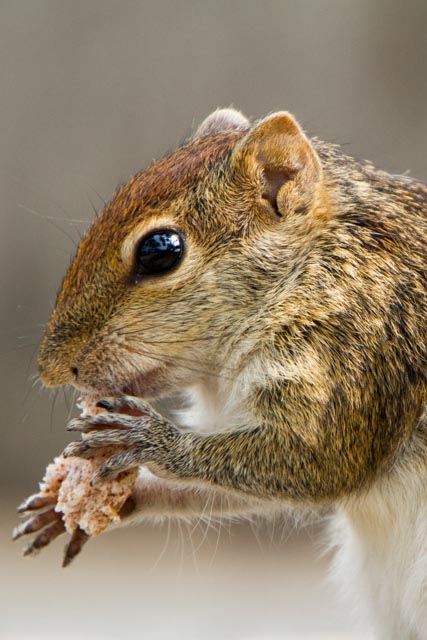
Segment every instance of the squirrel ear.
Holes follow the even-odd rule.
[[[206,118],[198,128],[192,139],[196,139],[208,135],[214,135],[227,132],[228,131],[238,131],[247,130],[250,125],[249,120],[240,112],[231,108],[224,108],[216,110]]]
[[[271,205],[278,215],[283,215],[290,210],[305,210],[312,200],[321,177],[321,165],[316,153],[296,120],[287,112],[277,112],[259,122],[236,146],[233,153],[235,165],[258,186],[260,198]]]

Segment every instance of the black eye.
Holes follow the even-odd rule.
[[[141,276],[146,275],[159,275],[167,272],[177,265],[182,256],[184,245],[183,240],[179,233],[173,230],[164,229],[155,231],[143,238],[138,246],[136,254],[136,274]]]

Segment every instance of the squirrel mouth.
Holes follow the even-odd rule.
[[[143,398],[149,400],[155,400],[166,395],[170,391],[172,386],[168,379],[167,370],[163,367],[157,367],[142,373],[138,373],[128,380],[118,380],[113,383],[99,378],[95,383],[88,386],[74,383],[73,386],[79,390],[83,397],[92,399],[90,401],[97,401],[109,396],[117,397],[125,395],[133,396]]]
[[[141,397],[151,399],[155,399],[166,394],[167,389],[166,376],[166,372],[163,368],[157,367],[143,374],[138,375],[121,388],[121,392],[126,395]]]

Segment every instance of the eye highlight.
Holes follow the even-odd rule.
[[[184,248],[184,242],[181,236],[177,231],[170,229],[160,229],[152,232],[141,240],[136,250],[135,259],[135,272],[136,276],[154,275],[160,275],[168,272],[174,268],[179,262],[182,257]]]

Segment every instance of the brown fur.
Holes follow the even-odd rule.
[[[211,385],[225,397],[242,389],[242,413],[248,420],[211,435],[182,432],[146,409],[147,417],[127,439],[128,455],[114,463],[123,465],[148,464],[155,472],[184,481],[197,481],[261,497],[312,502],[335,500],[366,487],[380,475],[389,473],[410,448],[427,398],[427,364],[426,187],[403,177],[392,176],[343,155],[337,147],[315,140],[309,142],[289,114],[277,114],[248,129],[197,138],[122,186],[83,240],[66,277],[42,345],[39,370],[46,385],[73,383],[84,389],[115,396],[125,393],[153,398],[197,384]],[[136,284],[132,279],[132,266],[121,253],[123,243],[136,228],[155,228],[156,220],[180,230],[188,242],[188,252],[176,272]],[[115,438],[113,431],[95,433],[68,450],[80,455]],[[106,475],[116,467],[106,465]]]

